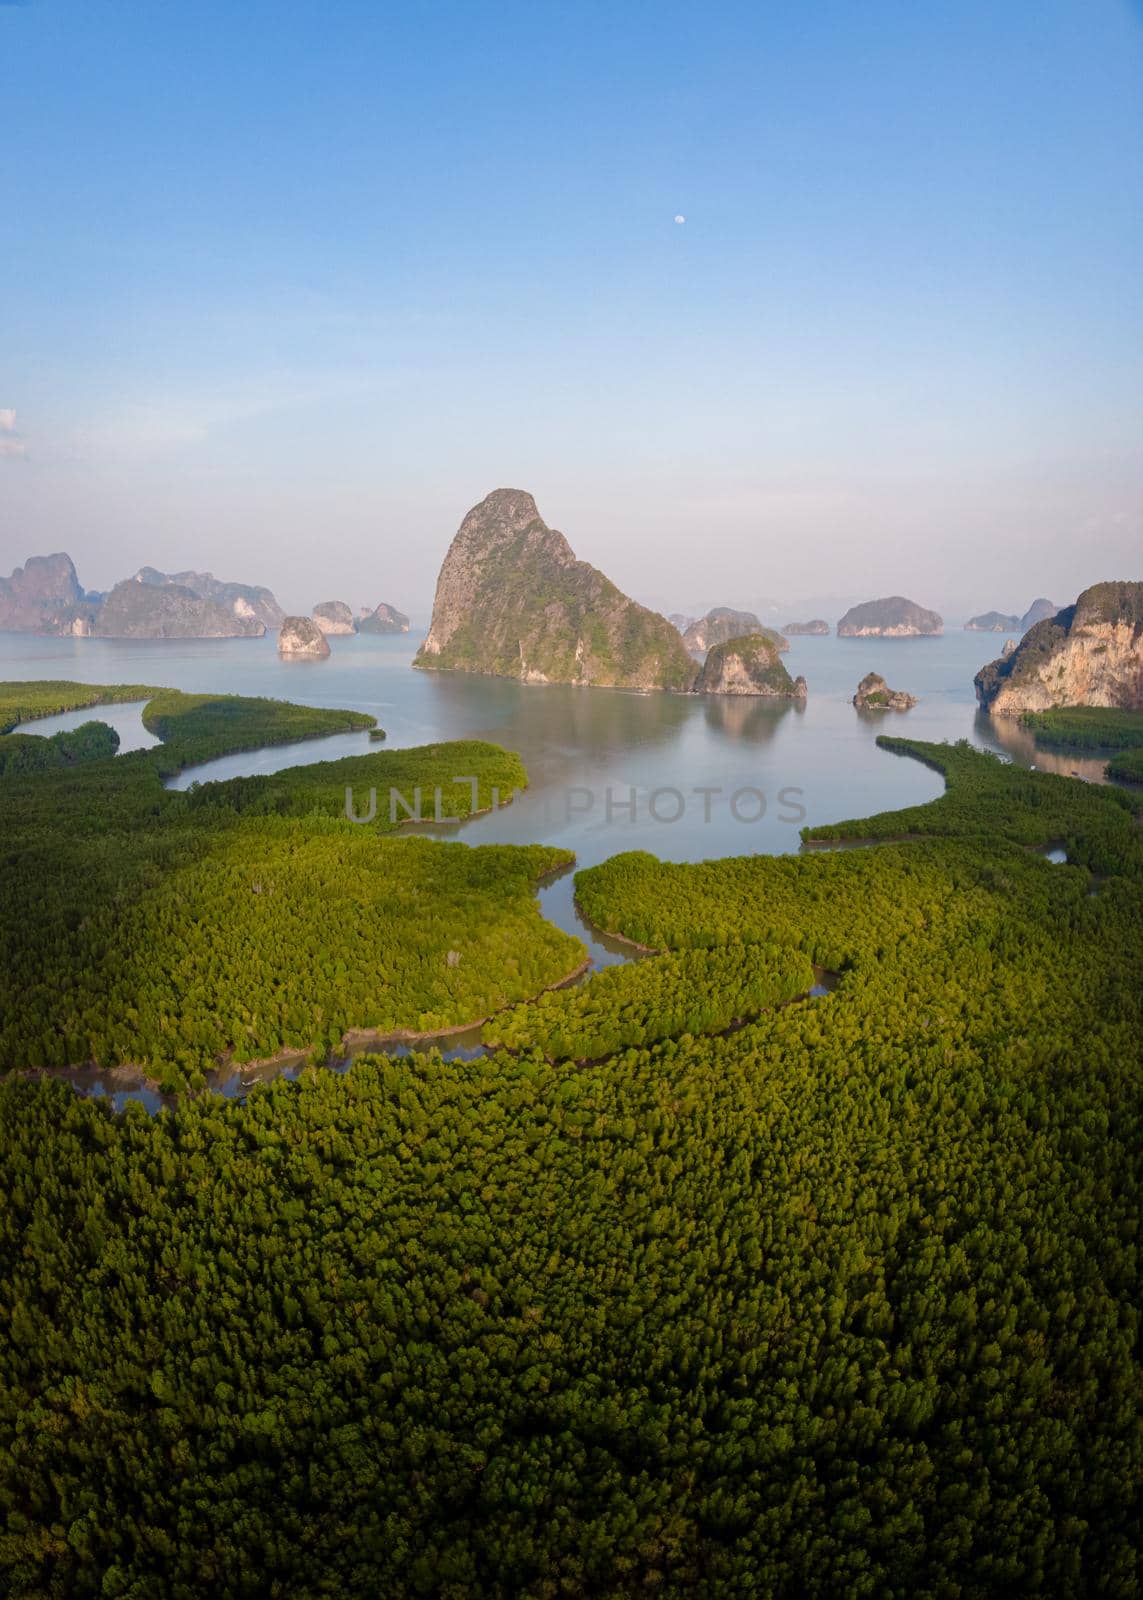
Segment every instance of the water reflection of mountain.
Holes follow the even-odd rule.
[[[773,739],[784,719],[792,712],[804,713],[805,702],[748,695],[723,695],[710,694],[702,696],[704,721],[710,730],[728,739],[764,743]]]
[[[507,745],[528,760],[529,753],[558,752],[581,759],[605,757],[618,751],[662,745],[676,739],[695,710],[694,698],[662,692],[642,694],[621,690],[560,685],[526,685],[510,680],[462,674],[431,676],[436,724],[451,737],[484,738]]]
[[[1040,771],[1075,777],[1098,783],[1106,782],[1105,767],[1109,756],[1091,756],[1072,751],[1050,749],[1037,742],[1032,733],[1013,718],[991,718],[986,711],[977,711],[974,730],[978,741],[985,747],[1007,756],[1017,763]]]

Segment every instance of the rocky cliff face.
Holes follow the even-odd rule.
[[[773,630],[765,627],[754,613],[725,607],[711,609],[705,616],[690,624],[683,632],[683,642],[691,654],[703,656],[716,645],[755,634],[762,634],[772,639],[779,650],[789,649],[789,641]]]
[[[271,591],[263,587],[223,582],[206,573],[166,574],[147,566],[106,594],[87,592],[80,586],[71,557],[61,554],[31,558],[7,579],[0,578],[0,629],[71,635],[148,638],[181,637],[255,637],[280,624],[283,613]]]
[[[8,579],[0,578],[0,631],[60,631],[56,621],[85,599],[71,559],[65,552],[29,558],[22,567],[16,567]]]
[[[199,596],[188,588],[172,583],[153,585],[137,577],[120,582],[89,615],[83,615],[83,606],[77,608],[72,627],[94,636],[132,638],[259,637],[266,633],[265,625],[254,617],[241,615],[221,602]]]
[[[383,602],[371,611],[364,612],[358,622],[358,631],[364,633],[392,634],[409,632],[410,618],[391,605]]]
[[[860,710],[878,711],[882,710],[907,711],[917,704],[916,697],[904,691],[890,689],[885,679],[876,673],[870,672],[860,681],[852,703]]]
[[[492,493],[465,517],[445,558],[438,581],[430,631],[414,662],[418,667],[486,673],[540,683],[564,683],[648,689],[690,689],[696,670],[677,631],[661,616],[633,602],[595,568],[577,559],[563,535],[545,525],[530,493],[505,488]]]
[[[330,656],[330,647],[323,632],[312,618],[301,616],[288,616],[283,619],[278,638],[279,655],[300,658],[321,659]]]
[[[695,686],[698,692],[709,694],[748,695],[804,699],[807,693],[806,680],[802,677],[792,679],[781,659],[772,634],[759,632],[715,645],[708,654]]]
[[[357,626],[351,609],[348,604],[340,601],[327,601],[314,606],[312,614],[314,620],[323,634],[337,636],[351,635],[357,631]]]
[[[143,567],[135,575],[135,580],[155,587],[174,586],[188,590],[200,599],[213,601],[220,609],[230,612],[239,622],[257,622],[262,624],[263,631],[279,627],[285,614],[272,592],[267,587],[226,582],[215,578],[213,574],[188,571],[168,575],[150,567]]]
[[[828,635],[830,631],[828,622],[820,618],[801,623],[789,623],[784,626],[783,633],[787,635],[798,636],[817,636]]]
[[[837,623],[838,637],[904,637],[941,634],[944,622],[939,614],[901,596],[891,596],[852,607]]]
[[[979,702],[995,716],[1014,716],[1059,706],[1093,706],[1143,709],[1143,582],[1110,582],[1098,584],[1082,592],[1075,604],[1033,625],[1012,652],[980,669],[974,680]]]

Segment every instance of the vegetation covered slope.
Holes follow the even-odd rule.
[[[1027,788],[979,753],[912,747],[948,770],[949,790],[917,842],[827,854],[676,865],[628,854],[578,876],[579,898],[599,922],[646,943],[751,961],[762,944],[844,970],[829,998],[775,1009],[732,1035],[619,1047],[605,1063],[548,1062],[555,1037],[540,1007],[532,1047],[471,1062],[379,1058],[253,1093],[245,1104],[198,1098],[154,1120],[75,1099],[62,1085],[11,1081],[0,1088],[0,1357],[2,1557],[15,1596],[432,1596],[906,1596],[929,1600],[1133,1595],[1139,1588],[1139,1042],[1143,1034],[1143,894],[1131,812],[1091,787],[1029,774]],[[1084,867],[1049,865],[1025,847],[1058,833],[1070,795],[1076,858],[1107,857],[1097,894]],[[596,980],[600,1022],[629,1038],[625,985]],[[1010,837],[981,826],[989,804]]]
[[[755,613],[727,607],[718,607],[709,611],[701,618],[689,623],[681,630],[684,642],[690,652],[701,657],[716,645],[754,634],[764,634],[778,650],[789,650],[789,640],[776,630],[764,626]]]
[[[689,690],[696,669],[678,632],[666,619],[629,599],[596,568],[576,559],[565,537],[543,523],[531,494],[514,490],[496,490],[467,514],[449,549],[439,575],[430,631],[415,660],[417,667],[480,672],[538,682],[553,682],[650,689]]]
[[[805,678],[792,679],[781,658],[775,636],[768,630],[758,633],[736,637],[716,644],[709,650],[695,684],[696,692],[716,694],[740,694],[797,698],[804,698],[807,692]]]

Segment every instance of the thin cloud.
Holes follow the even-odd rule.
[[[17,415],[14,408],[0,408],[0,458],[13,459],[26,457],[27,452],[26,447],[17,429]]]

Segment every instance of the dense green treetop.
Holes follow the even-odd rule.
[[[103,722],[92,720],[72,730],[62,730],[50,736],[23,734],[0,735],[0,775],[23,774],[72,765],[80,762],[108,759],[116,754],[120,741],[118,732]]]
[[[551,1059],[599,1059],[620,1049],[689,1034],[713,1034],[807,992],[815,982],[812,964],[798,952],[758,944],[745,951],[739,946],[665,953],[632,964],[604,969],[581,986],[549,992],[536,1001],[498,1014],[484,1025],[484,1041],[514,1049],[539,1048]]]
[[[1064,843],[1070,860],[1101,871],[1112,865],[1137,871],[1143,863],[1143,842],[1137,820],[1138,798],[1116,787],[1079,783],[1067,777],[1029,770],[972,748],[966,741],[944,746],[882,735],[878,746],[895,754],[924,761],[946,777],[946,792],[935,801],[862,819],[802,829],[807,842],[897,838],[911,834],[991,841],[1000,839],[1035,847]]]
[[[1025,713],[1019,721],[1035,735],[1037,742],[1049,747],[1101,750],[1121,749],[1143,744],[1143,711],[1103,707],[1078,706]]]

